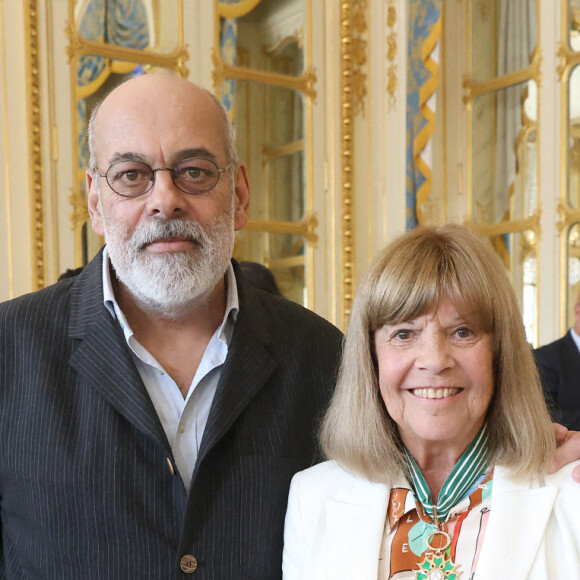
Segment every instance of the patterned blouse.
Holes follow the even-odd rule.
[[[471,580],[475,578],[478,557],[480,553],[490,512],[490,500],[493,478],[493,469],[489,473],[482,475],[453,508],[449,512],[443,528],[451,538],[451,544],[445,551],[447,558],[451,560],[451,564],[446,564],[438,574],[433,572],[434,564],[431,564],[433,551],[427,552],[430,557],[421,567],[427,547],[426,539],[436,529],[430,517],[426,514],[407,481],[391,490],[379,565],[378,580]]]

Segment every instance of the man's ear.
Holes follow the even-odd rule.
[[[88,193],[88,211],[92,228],[97,235],[104,236],[103,217],[102,217],[98,202],[99,198],[96,181],[98,179],[89,168],[86,172],[85,182],[86,184],[86,190]]]
[[[235,174],[235,206],[234,227],[236,231],[241,229],[246,225],[248,218],[249,198],[250,188],[249,181],[245,164],[242,162],[238,162]]]

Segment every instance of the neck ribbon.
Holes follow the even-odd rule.
[[[426,513],[433,519],[436,524],[445,520],[450,511],[488,468],[488,435],[485,423],[462,455],[445,481],[440,491],[436,506],[433,502],[428,485],[411,453],[405,448],[408,468],[411,484],[417,497]]]

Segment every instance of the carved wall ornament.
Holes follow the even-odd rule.
[[[396,58],[398,50],[397,40],[398,41],[396,28],[397,22],[396,0],[387,0],[387,64],[387,84],[388,106],[389,112],[396,111],[397,107],[396,93],[397,87],[397,66],[394,62]]]
[[[30,164],[30,201],[32,221],[32,231],[33,289],[42,289],[46,284],[45,235],[42,158],[42,137],[40,83],[38,4],[36,0],[29,0],[25,6],[25,22],[28,38],[26,46],[28,130],[28,141]]]
[[[353,209],[354,203],[353,188],[354,154],[353,150],[354,130],[354,118],[359,109],[362,109],[366,92],[366,75],[363,70],[366,59],[366,42],[362,38],[367,28],[367,1],[363,0],[350,2],[345,0],[340,4],[340,40],[341,44],[340,65],[341,124],[340,147],[342,180],[341,187],[342,197],[341,201],[342,213],[341,219],[342,227],[343,311],[345,325],[348,318],[354,296],[354,218]]]

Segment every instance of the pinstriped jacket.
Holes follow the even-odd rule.
[[[296,304],[250,287],[234,262],[240,301],[240,310],[195,467],[189,495],[184,492],[166,436],[131,357],[120,328],[103,304],[101,275],[102,259],[100,253],[79,276],[0,305],[0,515],[1,521],[0,578],[13,579],[79,580],[180,579],[212,580],[281,578],[282,536],[288,489],[292,474],[318,461],[314,434],[318,420],[332,389],[341,343],[341,332],[324,320]],[[183,573],[179,564],[183,555],[194,555],[199,566],[193,575]]]

